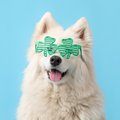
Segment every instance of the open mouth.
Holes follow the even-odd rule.
[[[62,72],[56,69],[52,69],[49,71],[47,71],[48,77],[50,80],[56,82],[61,80],[67,73],[67,71],[62,73]]]

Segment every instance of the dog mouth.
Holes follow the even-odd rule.
[[[47,71],[48,78],[52,81],[56,82],[62,80],[63,77],[67,74],[68,70],[67,70],[64,72],[62,72],[56,69],[52,69],[49,71]]]

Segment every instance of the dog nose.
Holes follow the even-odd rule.
[[[53,56],[50,58],[50,62],[52,66],[58,66],[62,61],[60,57],[58,56]]]

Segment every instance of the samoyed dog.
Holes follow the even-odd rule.
[[[76,23],[66,30],[63,29],[54,19],[51,14],[52,13],[47,12],[36,26],[28,53],[28,62],[29,62],[24,74],[24,78],[22,86],[22,95],[18,109],[17,114],[17,120],[104,120],[103,103],[102,95],[95,81],[95,77],[94,73],[92,56],[91,52],[92,48],[92,41],[90,29],[87,20],[83,17],[79,20]],[[44,42],[45,36],[49,36],[55,39],[55,44],[58,45],[62,44],[61,40],[70,38],[73,40],[73,44],[81,45],[81,54],[75,56],[75,55],[71,54],[69,59],[62,57],[59,51],[54,52],[54,54],[45,56],[43,52],[36,53],[35,46],[36,41]]]

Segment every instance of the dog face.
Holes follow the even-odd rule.
[[[55,22],[55,21],[50,13],[46,13],[41,20],[37,25],[33,38],[31,47],[29,51],[29,61],[32,61],[34,57],[35,60],[36,58],[37,64],[37,68],[41,70],[43,74],[42,74],[44,78],[45,79],[49,82],[53,83],[54,84],[61,84],[67,82],[75,82],[74,79],[81,81],[82,81],[83,77],[83,76],[87,78],[88,76],[88,70],[90,58],[90,52],[89,52],[91,48],[91,37],[90,32],[87,21],[85,18],[81,18],[80,20],[76,22],[76,24],[66,30],[65,30]],[[71,55],[69,59],[65,59],[67,58],[61,56],[59,52],[57,51],[52,55],[47,55],[47,57],[44,56],[43,52],[39,53],[35,53],[35,42],[38,41],[44,42],[44,38],[47,36],[49,36],[56,39],[55,44],[59,45],[62,44],[62,39],[72,38],[73,40],[73,44],[77,44],[81,46],[82,50],[80,54],[77,56]]]
[[[76,62],[77,63],[78,63],[80,58],[80,54],[79,56],[75,56],[71,55],[69,59],[66,59],[64,56],[63,58],[57,50],[53,55],[47,55],[47,57],[45,57],[43,53],[39,53],[39,60],[40,58],[39,64],[40,68],[42,65],[42,69],[45,71],[46,71],[48,79],[50,82],[54,82],[56,84],[62,83],[69,79],[69,77],[72,77],[74,73],[74,71],[77,69],[75,69],[77,66]],[[61,37],[61,34],[60,34],[56,36],[52,35],[53,36],[57,39],[56,40],[55,44],[60,45],[58,44],[62,44],[61,40],[65,38],[67,38],[71,37],[66,35],[67,33],[63,31],[64,32],[59,32],[63,34],[62,35]],[[79,41],[75,40],[77,41],[72,41],[76,44],[80,44]]]

